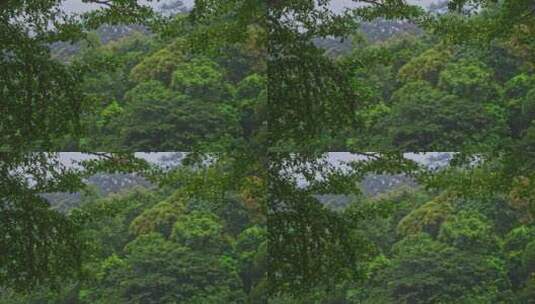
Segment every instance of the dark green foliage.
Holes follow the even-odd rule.
[[[535,272],[535,241],[531,241],[533,242],[528,243],[525,248],[524,250],[524,254],[522,259],[523,261],[523,266],[524,266],[527,273],[531,274]]]
[[[395,245],[394,254],[385,269],[377,273],[373,280],[379,288],[372,289],[367,303],[371,303],[378,298],[385,302],[408,303],[444,303],[497,302],[500,296],[495,294],[509,287],[499,260],[494,260],[487,257],[462,251],[432,240],[429,236],[424,234],[405,239]]]
[[[153,233],[141,236],[126,246],[124,259],[114,258],[117,260],[108,259],[103,262],[103,267],[106,272],[103,278],[103,283],[111,287],[111,292],[117,292],[120,298],[126,303],[171,303],[175,302],[192,303],[222,303],[227,302],[244,303],[244,294],[240,290],[240,281],[232,268],[232,261],[200,251],[194,251],[188,247],[166,240],[161,235]]]
[[[253,226],[247,217],[241,220],[232,213],[239,214],[244,201],[237,201],[234,208],[224,211],[224,220],[217,215],[216,202],[205,201],[201,196],[187,190],[190,185],[185,184],[156,204],[141,203],[144,197],[135,198],[130,195],[130,204],[137,201],[142,204],[134,203],[136,214],[125,218],[122,214],[102,216],[103,225],[98,225],[93,236],[97,244],[106,240],[101,238],[108,227],[109,220],[120,219],[118,223],[128,238],[124,246],[115,249],[98,260],[94,261],[96,269],[92,271],[93,281],[89,281],[80,293],[80,299],[84,302],[106,303],[110,299],[130,303],[246,303],[247,296],[266,272],[260,257],[260,246],[265,240],[261,226]],[[199,180],[205,191],[210,191],[210,185]],[[246,241],[242,235],[249,235],[250,241]],[[224,228],[239,224],[229,231]]]
[[[76,170],[69,169],[61,165],[56,155],[45,153],[36,153],[31,155],[12,153],[0,153],[0,232],[0,246],[2,254],[0,256],[0,284],[18,290],[26,290],[41,284],[49,284],[56,286],[62,278],[78,278],[81,260],[80,251],[83,247],[76,236],[80,227],[78,222],[54,210],[50,210],[46,201],[39,193],[59,191],[72,192],[84,186]]]
[[[221,158],[213,163],[194,163],[190,166],[176,167],[165,173],[156,168],[151,171],[161,183],[161,187],[137,188],[124,188],[123,193],[112,193],[102,197],[95,195],[84,197],[77,208],[67,210],[68,216],[50,210],[44,199],[20,201],[6,194],[1,216],[14,221],[3,221],[1,227],[5,237],[1,239],[2,248],[10,248],[2,254],[2,293],[0,303],[73,303],[194,303],[262,303],[266,298],[265,278],[266,272],[266,228],[262,218],[249,211],[254,205],[247,193],[257,190],[247,188],[255,185],[240,184],[251,175],[232,175],[234,189],[221,185],[229,173],[230,159]],[[112,162],[125,159],[118,155],[102,154],[102,161],[91,160],[84,163],[90,172],[119,170]],[[121,171],[134,168],[133,164],[122,163]],[[52,168],[40,168],[50,174]],[[61,286],[60,278],[69,283]],[[28,236],[24,231],[32,231]]]
[[[81,121],[92,106],[92,100],[84,89],[83,80],[102,63],[75,60],[67,64],[67,58],[53,58],[50,46],[56,43],[75,43],[83,40],[88,41],[87,30],[95,29],[104,24],[126,24],[130,23],[147,24],[155,20],[151,9],[134,1],[83,1],[91,3],[103,2],[104,8],[86,13],[78,17],[66,14],[61,7],[62,1],[50,0],[36,2],[24,0],[22,1],[7,1],[0,10],[0,30],[1,52],[0,67],[3,72],[0,78],[2,106],[0,110],[3,118],[0,127],[2,135],[1,151],[55,150],[65,146],[64,138],[78,139],[82,134]]]
[[[525,303],[532,293],[532,243],[534,238],[532,220],[524,208],[533,195],[526,187],[531,179],[521,178],[514,182],[507,176],[520,174],[502,158],[497,159],[489,155],[481,155],[481,163],[467,166],[460,153],[449,167],[416,175],[426,188],[402,189],[375,197],[354,196],[350,203],[334,212],[316,200],[319,196],[306,197],[309,187],[301,186],[293,195],[290,189],[277,189],[276,198],[285,197],[284,203],[278,201],[268,222],[272,261],[273,276],[280,275],[270,279],[274,289],[272,297],[274,303]],[[337,178],[332,174],[330,166],[314,157],[303,155],[288,166],[310,178],[317,175],[330,176],[322,182],[334,182]],[[374,165],[353,165],[354,170],[368,168],[386,170],[387,164],[379,161]],[[301,169],[298,164],[306,160],[310,163]],[[321,194],[323,187],[313,190]],[[288,176],[286,182],[291,184],[292,178]],[[306,268],[305,261],[314,265]],[[523,163],[522,169],[531,166]],[[327,267],[331,272],[324,271],[322,267]],[[327,188],[334,193],[337,188]],[[278,238],[288,240],[280,243]],[[350,172],[344,177],[349,180]]]
[[[275,303],[532,303],[534,285],[535,163],[533,159],[535,143],[534,19],[531,1],[449,1],[450,12],[438,15],[398,0],[356,1],[366,5],[340,13],[332,11],[329,0],[260,1],[256,0],[196,0],[193,11],[162,19],[136,1],[85,1],[102,3],[103,9],[82,15],[79,20],[64,15],[59,8],[61,1],[3,1],[0,16],[0,114],[0,151],[10,151],[0,156],[0,274],[1,302],[112,303],[265,303],[268,297]],[[118,196],[86,196],[77,209],[66,203],[51,210],[41,194],[82,191],[84,178],[100,172],[143,173],[154,182],[155,189],[135,189]],[[53,149],[101,151],[168,150],[192,151],[177,170],[156,169],[126,153],[94,153],[101,159],[82,163],[84,171],[51,168],[49,155],[12,152]],[[423,186],[376,198],[363,196],[360,184],[369,174],[402,174]],[[403,158],[402,151],[461,151],[451,167],[430,172]],[[100,44],[90,31],[103,24],[148,23],[152,29]],[[416,23],[421,29],[388,38],[359,31],[359,23],[375,21]],[[355,161],[342,169],[329,162],[326,150],[395,151],[391,153],[357,153],[371,161]],[[60,42],[77,42],[74,53],[49,49]],[[337,41],[351,38],[352,48],[338,53]],[[321,197],[345,196],[337,206],[321,201]]]
[[[85,149],[96,150],[150,150],[154,151],[199,149],[220,151],[228,145],[254,134],[260,125],[256,111],[265,98],[265,85],[262,81],[261,70],[254,66],[262,63],[256,58],[248,56],[249,48],[246,42],[234,46],[225,57],[207,56],[195,53],[185,34],[162,38],[140,34],[133,34],[111,44],[89,48],[81,54],[80,61],[111,62],[111,66],[86,79],[84,85],[94,103],[84,121],[86,135],[77,143],[71,141],[70,145],[79,145]]]

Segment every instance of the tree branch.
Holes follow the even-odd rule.
[[[86,2],[91,3],[93,3],[98,4],[105,5],[109,7],[112,7],[113,5],[112,0],[89,0]]]

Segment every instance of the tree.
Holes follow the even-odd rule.
[[[220,102],[229,98],[228,86],[223,80],[223,75],[216,63],[209,59],[203,58],[196,58],[189,62],[179,65],[172,76],[172,82],[170,87],[175,90],[196,99],[200,99],[209,102]]]
[[[242,231],[238,236],[236,240],[236,250],[239,256],[240,270],[240,275],[244,283],[244,287],[247,292],[250,292],[253,288],[258,287],[258,285],[264,277],[268,270],[265,259],[267,243],[266,238],[266,229],[259,226],[254,226]]]
[[[535,246],[535,241],[531,241],[531,242],[527,244],[524,250],[523,259],[522,257],[523,263],[523,265],[528,274],[531,274],[535,272],[535,256],[534,252]]]
[[[174,42],[167,47],[159,50],[149,56],[144,58],[139,64],[132,68],[130,74],[130,78],[137,83],[146,82],[152,80],[156,80],[161,82],[168,86],[171,82],[173,73],[185,59],[183,41],[179,39]]]
[[[174,202],[162,201],[151,208],[146,210],[132,221],[130,225],[130,229],[134,234],[139,235],[150,233],[159,233],[166,237],[170,237],[175,223],[185,212],[185,207],[183,202]]]
[[[223,252],[223,248],[220,247],[226,245],[224,240],[223,242],[223,226],[215,215],[208,213],[203,213],[194,211],[176,222],[173,228],[172,234],[170,238],[179,244],[181,244],[195,250],[207,252],[211,252],[213,250],[216,252]]]
[[[52,210],[42,194],[53,192],[74,192],[83,190],[84,186],[82,179],[86,176],[101,170],[122,171],[132,170],[137,164],[137,169],[147,168],[146,163],[138,160],[132,155],[124,154],[103,154],[102,159],[98,158],[84,162],[81,168],[68,168],[62,164],[56,153],[2,153],[0,164],[0,216],[4,219],[0,227],[2,234],[0,242],[7,251],[2,255],[0,266],[1,271],[0,282],[2,286],[11,287],[18,291],[29,290],[39,285],[58,286],[59,281],[65,278],[79,278],[81,274],[82,253],[85,245],[78,237],[83,223],[87,222],[88,217],[82,213],[67,215]]]
[[[370,293],[367,304],[377,300],[404,303],[470,303],[474,301],[498,301],[506,299],[500,293],[507,291],[508,285],[506,274],[501,266],[503,262],[478,255],[470,254],[433,240],[430,236],[424,233],[408,237],[395,245],[394,255],[385,268],[381,270],[373,280],[377,284]]]
[[[0,243],[2,248],[2,254],[0,260],[0,285],[12,287],[16,290],[26,290],[41,284],[57,284],[62,277],[75,278],[79,275],[81,260],[80,251],[82,244],[75,238],[79,229],[79,225],[76,221],[50,209],[45,199],[38,195],[43,192],[66,191],[73,191],[82,185],[80,177],[76,174],[76,170],[70,170],[60,165],[57,156],[44,153],[26,154],[2,153],[0,164],[0,215],[2,219],[0,226],[1,234]]]
[[[453,208],[449,198],[446,196],[437,198],[415,209],[401,220],[398,225],[397,230],[398,233],[403,236],[409,236],[415,234],[425,233],[434,237],[437,236],[443,223],[451,214],[453,212]]]
[[[495,234],[489,221],[477,212],[462,211],[457,214],[449,218],[442,225],[437,239],[445,243],[463,250],[479,252],[483,254],[487,254],[498,251],[498,239],[494,236]]]
[[[473,62],[466,60],[462,60],[458,62],[448,64],[442,72],[440,73],[438,81],[438,87],[445,91],[460,97],[468,99],[475,102],[488,103],[501,101],[501,89],[496,85],[491,71],[477,62]]]
[[[404,83],[412,81],[423,80],[435,85],[437,84],[440,73],[451,59],[452,57],[451,51],[445,46],[437,46],[437,48],[428,49],[417,57],[412,59],[399,70],[399,76]],[[436,49],[440,47],[444,47],[444,49]]]
[[[186,95],[178,94],[170,90],[158,81],[148,81],[140,84],[125,94],[127,103],[121,116],[117,120],[118,136],[121,149],[139,150],[150,146],[152,150],[188,150],[206,144],[217,144],[219,138],[222,142],[233,135],[236,129],[236,112],[231,106],[195,99]]]
[[[86,29],[93,29],[104,23],[147,22],[152,15],[149,7],[140,5],[135,1],[85,1],[101,3],[105,8],[88,13],[81,18],[75,18],[64,13],[60,7],[61,1],[49,0],[38,2],[26,1],[7,1],[0,11],[0,38],[3,56],[0,60],[0,67],[4,72],[0,78],[1,88],[0,95],[3,105],[0,110],[4,118],[0,124],[0,131],[2,135],[1,151],[49,150],[58,146],[56,140],[68,135],[75,137],[80,137],[80,118],[86,110],[87,100],[80,86],[83,78],[91,69],[82,63],[65,64],[51,57],[49,45],[55,42],[75,42],[84,38]]]
[[[425,82],[418,81],[408,83],[395,92],[393,98],[393,104],[390,115],[384,117],[378,124],[378,129],[387,129],[387,135],[381,134],[382,138],[388,139],[385,146],[389,147],[414,151],[430,151],[455,150],[460,148],[473,146],[480,147],[488,146],[492,147],[499,144],[495,141],[508,133],[505,124],[504,111],[498,106],[485,104],[468,99],[463,95],[454,95],[434,88]]]
[[[239,287],[241,283],[235,271],[231,268],[232,262],[223,257],[210,255],[201,251],[195,251],[189,248],[167,240],[157,233],[151,233],[140,236],[135,240],[127,245],[125,258],[113,264],[104,277],[103,286],[111,286],[112,290],[119,293],[119,298],[126,303],[176,303],[244,303],[244,296]]]

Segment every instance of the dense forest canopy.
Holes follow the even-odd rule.
[[[355,1],[364,4],[341,12],[332,10],[330,1],[275,1],[271,2],[238,0],[225,2],[197,1],[191,11],[174,9],[173,14],[156,13],[134,1],[104,1],[100,9],[79,15],[61,13],[60,1],[46,1],[36,5],[13,1],[2,10],[5,28],[3,40],[3,100],[10,100],[2,109],[5,118],[2,123],[3,151],[18,149],[137,151],[182,150],[224,151],[247,142],[273,152],[348,150],[357,151],[475,151],[506,150],[513,146],[530,146],[532,113],[529,102],[533,64],[531,36],[533,21],[529,1],[454,1],[425,9],[399,1]],[[341,50],[335,41],[348,41]],[[74,49],[64,42],[77,42]]]
[[[25,194],[4,195],[13,205],[4,205],[2,215],[11,221],[2,221],[7,251],[3,275],[3,303],[108,303],[112,301],[128,303],[264,303],[268,297],[274,303],[397,303],[528,303],[533,297],[533,269],[531,261],[535,212],[529,176],[516,176],[508,186],[508,170],[503,161],[481,155],[467,163],[462,154],[445,153],[405,155],[394,153],[348,153],[340,160],[336,153],[279,155],[266,173],[253,161],[248,163],[232,155],[206,155],[180,154],[159,165],[129,154],[91,154],[76,167],[63,165],[62,155],[32,154],[27,167],[20,167],[21,175],[11,177],[11,192],[17,179]],[[28,239],[18,227],[33,220],[33,254],[28,253]],[[78,197],[44,196],[40,194],[73,191],[88,188]],[[55,178],[43,178],[45,173],[54,173]],[[31,175],[35,183],[21,180]],[[109,175],[113,172],[123,172],[127,175]],[[78,179],[91,174],[92,179]],[[93,186],[82,186],[90,180]]]
[[[535,170],[535,81],[533,60],[534,10],[532,1],[452,0],[424,8],[402,0],[358,0],[347,10],[334,9],[335,0],[262,1],[258,0],[196,0],[191,10],[178,1],[157,12],[139,0],[86,0],[100,9],[74,15],[62,11],[62,0],[0,1],[0,303],[267,303],[353,303],[532,303],[535,298]],[[182,151],[159,165],[140,157],[134,151]],[[65,165],[62,154],[50,151],[83,151],[89,156],[76,166]],[[407,152],[456,151],[435,154],[435,160],[407,157]],[[334,162],[331,151],[350,151],[345,164]]]
[[[208,159],[202,163],[188,164],[189,155],[172,157],[163,163],[155,164],[136,155],[94,154],[77,162],[76,166],[64,164],[65,154],[31,154],[27,167],[19,167],[20,175],[11,177],[11,182],[19,182],[25,193],[12,193],[11,197],[3,196],[2,220],[2,272],[0,278],[2,283],[0,303],[110,303],[114,301],[124,303],[244,303],[250,301],[260,303],[265,297],[265,271],[266,232],[262,201],[251,193],[260,190],[255,186],[253,176],[237,176],[235,171],[228,171],[233,160],[223,157]],[[42,194],[84,190],[81,196],[58,200],[56,196]],[[85,189],[75,182],[85,183],[80,176],[92,176],[92,188]],[[130,174],[112,175],[106,172],[122,172]],[[130,179],[130,187],[124,186],[124,179]],[[57,176],[47,178],[41,174]]]

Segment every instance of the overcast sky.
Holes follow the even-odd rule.
[[[61,162],[66,166],[70,166],[77,161],[95,158],[95,156],[77,152],[61,152],[59,154]],[[341,164],[345,162],[363,159],[363,157],[347,152],[331,152],[329,155],[329,161],[334,164]],[[414,160],[425,165],[432,158],[445,152],[428,152],[426,153],[406,153],[404,154],[406,158]],[[177,152],[153,152],[151,153],[141,152],[136,153],[136,157],[142,158],[153,163],[158,163],[162,157],[168,157]]]
[[[331,1],[331,5],[335,11],[341,11],[346,8],[351,7],[355,7],[356,3],[351,0],[333,0]],[[419,5],[427,7],[429,4],[437,2],[436,0],[408,0],[406,1],[410,4]]]
[[[68,12],[74,12],[79,13],[88,11],[99,7],[100,5],[83,3],[82,0],[65,0],[63,3],[63,8]],[[148,4],[155,8],[157,8],[164,3],[173,2],[170,0],[162,0],[158,2],[156,1],[148,2],[150,1],[141,1],[142,4]],[[181,0],[187,7],[191,7],[195,0]]]
[[[59,158],[63,165],[69,167],[73,165],[79,161],[97,158],[93,155],[77,152],[59,152]],[[134,154],[136,157],[144,159],[152,163],[159,163],[162,157],[169,157],[177,152],[138,152]]]
[[[98,5],[91,5],[83,3],[82,0],[66,0],[63,5],[64,9],[69,12],[84,12],[93,9],[98,8]],[[341,11],[345,8],[355,6],[355,2],[351,0],[332,0],[331,3],[332,6],[335,11]],[[418,5],[427,6],[432,3],[436,2],[436,0],[408,0],[409,3]],[[142,3],[149,3],[152,7],[158,8],[161,4],[166,2],[170,2],[172,0],[161,0],[160,2],[152,1],[154,2],[142,1]],[[192,7],[194,0],[181,0],[187,7]]]

